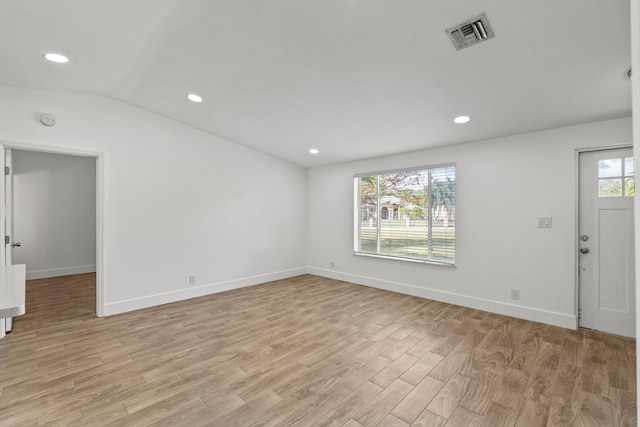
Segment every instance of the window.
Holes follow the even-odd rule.
[[[453,265],[455,262],[455,225],[456,221],[455,190],[455,165],[445,165],[407,170],[401,170],[369,175],[359,175],[354,178],[354,254],[363,255]]]
[[[616,197],[633,196],[635,193],[635,167],[633,158],[628,157],[626,158],[617,158],[602,160],[598,161],[598,192],[599,197]]]

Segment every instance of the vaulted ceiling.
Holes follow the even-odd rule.
[[[40,88],[95,94],[120,100],[305,167],[316,166],[626,116],[631,114],[631,85],[625,74],[630,65],[629,0],[459,0],[453,1],[391,0],[5,0],[0,2],[0,85]],[[457,52],[444,30],[485,12],[496,37]],[[44,61],[45,52],[63,53],[71,60],[64,65]],[[461,126],[452,122],[457,115],[469,115],[472,121]],[[196,105],[185,97],[189,92],[202,96],[203,102]],[[308,149],[317,148],[321,153],[312,156]]]

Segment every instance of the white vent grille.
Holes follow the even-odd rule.
[[[450,28],[446,30],[457,51],[489,39],[494,37],[493,31],[490,26],[485,13],[474,18],[459,25]]]

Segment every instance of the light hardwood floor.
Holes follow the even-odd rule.
[[[94,274],[30,281],[27,288],[27,314],[15,320],[14,331],[0,342],[0,425],[109,425],[250,426],[254,425],[349,426],[635,426],[635,341],[586,330],[574,331],[308,275],[105,318],[95,318]]]

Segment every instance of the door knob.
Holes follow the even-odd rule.
[[[585,254],[589,253],[589,248],[580,248],[580,252],[584,254]]]
[[[13,243],[12,246],[13,247],[20,247],[21,245],[21,243],[19,242],[15,242],[17,243]]]

